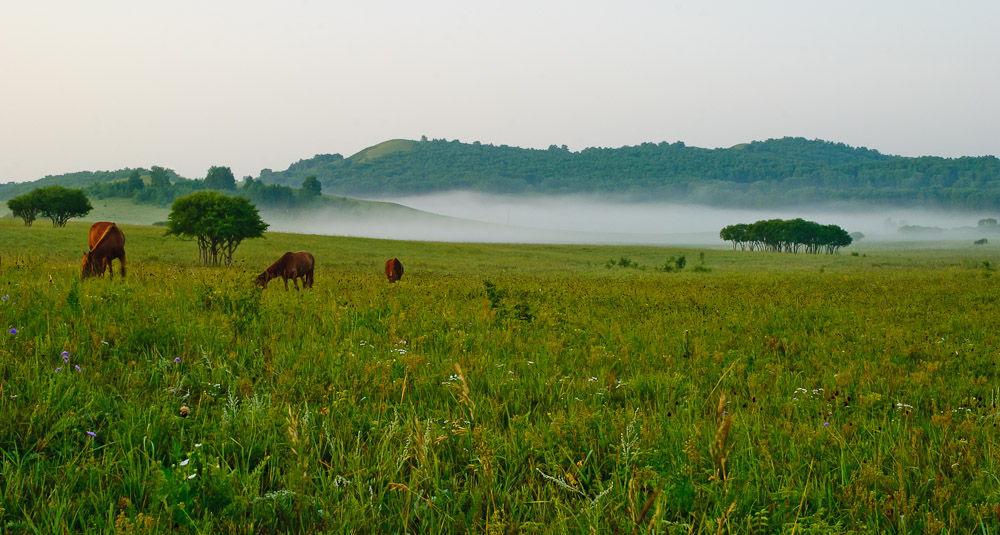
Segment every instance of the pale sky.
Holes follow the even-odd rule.
[[[1000,155],[1000,2],[992,1],[604,1],[376,1],[370,2],[221,0],[217,1],[4,0],[0,5],[0,182],[31,180],[50,174],[161,165],[190,178],[203,178],[211,165],[229,165],[238,178],[268,168],[278,170],[317,153],[351,153],[392,138],[435,138],[539,148],[566,144],[572,150],[665,141],[712,148],[785,135],[819,138],[901,155]]]

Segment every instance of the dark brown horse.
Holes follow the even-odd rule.
[[[90,251],[84,253],[81,264],[82,270],[82,279],[94,275],[103,276],[105,271],[110,271],[109,276],[113,279],[113,268],[112,261],[117,258],[120,264],[122,278],[126,275],[125,237],[119,227],[113,222],[97,222],[92,225],[89,231],[89,245]]]
[[[385,263],[385,273],[389,282],[391,283],[401,280],[403,273],[403,267],[400,261],[396,258],[392,258]]]
[[[311,288],[313,284],[314,258],[312,254],[306,251],[300,251],[295,253],[287,252],[255,278],[255,283],[262,288],[266,288],[269,281],[280,276],[284,279],[285,289],[288,290],[288,280],[292,278],[295,288],[299,290],[298,279],[303,278],[303,288]]]

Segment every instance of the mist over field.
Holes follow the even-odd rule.
[[[268,217],[272,231],[294,232],[408,240],[474,242],[600,244],[725,245],[717,235],[724,226],[772,218],[791,219],[799,217],[823,224],[837,224],[849,232],[862,232],[867,240],[895,241],[925,239],[963,239],[977,234],[977,221],[997,214],[923,210],[893,207],[864,207],[834,206],[769,210],[732,209],[660,202],[633,202],[593,196],[528,197],[496,196],[465,192],[451,192],[440,194],[380,199],[424,212],[401,211],[398,215],[345,215],[329,212],[295,216]],[[898,228],[910,225],[941,230],[936,232],[901,233]]]

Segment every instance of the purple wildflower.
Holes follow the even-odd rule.
[[[74,365],[75,368],[77,372],[81,372],[82,371],[79,365]]]
[[[59,367],[55,369],[54,373],[59,373],[62,369],[62,367]]]
[[[9,297],[9,295],[5,295],[1,298],[2,300],[3,301],[7,301]]]
[[[91,431],[86,431],[86,434],[94,438],[96,438],[97,434]]]
[[[12,335],[16,335],[18,332],[19,331],[15,328],[11,327],[8,332]]]
[[[176,357],[174,360],[175,363],[179,363],[181,362],[181,358],[180,357]]]
[[[63,351],[61,354],[62,357],[64,361],[68,363],[70,358],[68,351]]]
[[[824,428],[829,426],[829,422],[827,421],[828,422],[824,422],[823,425]]]

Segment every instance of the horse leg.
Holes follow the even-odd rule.
[[[120,258],[118,259],[120,260],[121,276],[124,278],[126,274],[126,259],[124,251],[123,251]]]

